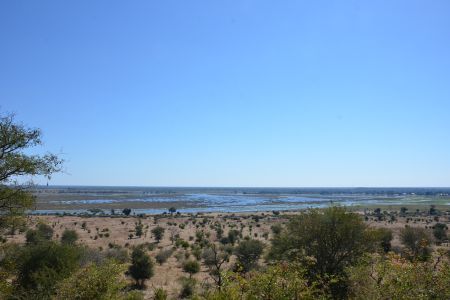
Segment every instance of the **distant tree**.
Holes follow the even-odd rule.
[[[4,228],[10,225],[10,218],[15,218],[23,216],[26,210],[32,208],[35,199],[31,192],[32,183],[26,179],[36,176],[44,176],[48,178],[54,173],[61,171],[61,165],[63,161],[53,154],[37,155],[32,155],[28,154],[30,149],[42,145],[42,134],[39,129],[27,127],[16,121],[14,114],[5,115],[0,113],[0,229]]]
[[[429,210],[429,214],[431,215],[435,215],[439,212],[438,211],[435,206],[436,205],[431,205]]]
[[[431,241],[430,237],[428,233],[425,229],[416,227],[408,227],[403,228],[400,232],[400,239],[402,243],[407,249],[407,256],[412,260],[426,260],[430,257],[431,253],[431,249],[429,247]]]
[[[75,230],[71,230],[67,229],[62,233],[61,239],[61,243],[70,245],[74,245],[78,239],[78,235],[76,231]]]
[[[151,230],[151,231],[154,237],[158,243],[159,243],[162,238],[163,238],[165,230],[163,227],[159,226],[156,227]]]
[[[239,243],[235,249],[235,256],[236,254],[238,264],[242,267],[242,272],[247,272],[253,268],[256,264],[262,253],[264,248],[264,244],[259,240],[255,240],[249,239],[251,240],[244,240]]]
[[[234,229],[229,231],[227,237],[222,238],[220,241],[223,244],[229,244],[234,245],[238,239],[240,235],[240,233],[238,230]]]
[[[405,207],[401,207],[400,209],[400,213],[401,215],[405,215],[408,209]]]
[[[193,274],[195,274],[199,272],[200,270],[200,265],[197,261],[193,260],[188,260],[183,263],[183,268],[184,272],[189,273],[189,278],[191,278]]]
[[[129,273],[136,282],[136,286],[142,289],[145,285],[145,280],[151,278],[154,274],[154,269],[153,271],[154,266],[150,256],[146,254],[142,247],[136,247],[133,251],[131,255],[131,264],[129,268]]]
[[[131,212],[131,209],[129,208],[124,208],[122,211],[123,214],[127,216],[129,216]]]
[[[29,244],[37,244],[44,241],[48,241],[52,239],[53,233],[53,228],[46,224],[41,223],[37,225],[36,229],[29,229],[26,234],[26,243]]]
[[[135,229],[135,234],[137,237],[141,237],[143,234],[143,228],[144,228],[142,223],[140,219],[139,220],[136,224]]]
[[[175,207],[171,207],[170,206],[169,211],[171,214],[175,213],[177,209]]]

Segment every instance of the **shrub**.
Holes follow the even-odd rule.
[[[183,268],[184,272],[189,273],[190,278],[193,276],[191,275],[198,273],[200,270],[200,265],[197,261],[193,260],[188,260],[183,263]]]
[[[235,254],[237,257],[237,261],[243,272],[247,272],[255,266],[263,251],[265,245],[261,241],[257,240],[244,240],[239,243],[235,250]]]
[[[84,268],[82,268],[71,276],[60,283],[57,287],[57,299],[76,300],[107,299],[117,299],[121,296],[123,296],[122,289],[126,286],[126,282],[122,278],[123,268],[124,267],[112,261],[108,261],[100,265],[92,264]]]
[[[62,234],[61,239],[61,243],[70,245],[74,245],[78,239],[78,235],[76,231],[74,230],[70,230],[66,229]]]
[[[414,260],[416,259],[421,260],[426,260],[430,257],[431,251],[429,247],[430,243],[430,238],[426,230],[422,228],[410,227],[409,226],[404,228],[400,232],[400,239],[402,243],[407,249],[406,255],[409,259]]]
[[[181,282],[182,287],[180,293],[180,298],[188,298],[194,294],[196,283],[195,279],[189,278],[183,278],[182,277]]]
[[[272,225],[271,228],[271,229],[273,233],[274,234],[276,235],[281,233],[283,226],[282,228],[281,224],[274,224],[276,225]]]
[[[137,237],[141,237],[143,234],[143,225],[140,219],[139,222],[136,224],[135,229],[135,234]]]
[[[216,289],[208,292],[205,298],[209,300],[224,299],[269,299],[274,300],[297,299],[327,299],[323,292],[317,288],[317,284],[310,282],[305,274],[306,270],[303,267],[293,263],[290,264],[280,263],[270,267],[265,272],[250,272],[244,276],[239,274],[227,274],[224,279],[224,283],[221,289]]]
[[[141,247],[136,247],[133,251],[131,255],[131,259],[132,263],[129,269],[129,273],[136,282],[136,286],[142,289],[145,285],[145,280],[151,278],[154,274],[153,267],[153,263],[151,259],[144,251]]]
[[[157,254],[155,258],[157,262],[161,265],[166,262],[169,257],[173,254],[173,250],[169,249],[171,250],[162,250]]]
[[[18,257],[17,276],[17,288],[26,292],[27,294],[34,295],[38,298],[47,298],[51,296],[55,290],[55,285],[61,280],[66,278],[78,267],[78,263],[81,256],[80,248],[67,245],[62,245],[52,242],[46,242],[40,244],[24,247]]]
[[[27,231],[26,236],[26,243],[29,244],[36,244],[44,241],[48,241],[52,239],[53,234],[53,230],[51,226],[44,224],[40,223],[35,230],[31,229]]]
[[[154,237],[158,243],[159,243],[162,238],[163,238],[165,230],[163,227],[159,226],[156,227],[151,230],[151,231]]]
[[[370,257],[360,264],[349,269],[350,295],[351,298],[372,300],[379,299],[450,299],[450,266],[447,260],[440,263],[434,262],[425,262],[417,261],[411,262],[400,257],[399,255],[391,254],[386,257],[380,256]]]
[[[308,275],[311,280],[315,281],[319,278],[345,278],[345,268],[355,263],[367,251],[373,248],[374,242],[373,237],[360,216],[356,214],[347,212],[345,208],[337,207],[331,207],[323,210],[313,209],[307,210],[292,218],[288,223],[285,230],[274,237],[270,254],[271,258],[290,261],[297,260],[308,267]],[[346,290],[345,283],[335,279],[327,282],[334,284],[332,288],[334,297],[345,297]]]
[[[434,227],[433,228],[433,234],[436,239],[440,242],[447,239],[447,232],[446,232],[448,228],[446,224],[440,223],[436,223]]]
[[[154,294],[153,299],[156,300],[166,300],[168,296],[166,291],[162,288],[157,288],[154,290]]]

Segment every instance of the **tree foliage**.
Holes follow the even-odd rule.
[[[37,244],[42,242],[51,240],[54,232],[51,226],[48,225],[43,223],[39,223],[36,227],[36,229],[29,229],[26,233],[26,243],[29,244]]]
[[[430,258],[431,250],[429,247],[431,241],[430,237],[428,233],[425,229],[416,227],[408,227],[403,228],[400,232],[400,239],[402,243],[406,248],[405,254],[409,259],[414,260],[418,259],[419,260],[426,260]]]
[[[292,218],[285,229],[280,234],[276,235],[272,242],[271,257],[282,260],[301,260],[312,258],[315,266],[311,268],[312,274],[321,276],[341,273],[347,265],[352,263],[373,247],[373,239],[367,227],[363,222],[360,216],[352,213],[348,213],[344,208],[338,207],[331,207],[323,210],[318,210],[314,209],[303,212],[299,215]]]
[[[92,264],[80,269],[71,276],[62,281],[57,287],[56,299],[75,300],[88,300],[95,299],[100,300],[121,299],[125,296],[122,291],[126,285],[126,281],[121,277],[125,267],[113,261],[109,260],[100,265]]]
[[[235,249],[235,253],[239,267],[241,267],[243,272],[247,272],[253,268],[256,264],[262,253],[264,249],[264,245],[261,241],[257,240],[250,239],[248,240],[244,240],[239,243]]]
[[[61,239],[61,243],[63,244],[74,245],[78,239],[78,235],[76,231],[75,230],[71,230],[67,229],[62,233]]]
[[[197,261],[193,260],[188,260],[183,263],[183,271],[189,274],[190,277],[192,277],[192,275],[198,273],[200,270],[200,265]]]
[[[145,287],[144,286],[145,280],[151,278],[154,274],[154,269],[153,271],[154,266],[153,262],[148,254],[146,254],[142,247],[137,247],[132,251],[131,258],[131,264],[128,271],[132,278],[136,281],[136,285],[141,288]]]
[[[77,269],[81,253],[79,248],[67,245],[63,245],[52,242],[45,242],[35,245],[31,245],[23,248],[17,258],[17,273],[16,286],[17,294],[24,293],[30,298],[47,299],[54,293],[56,284],[61,280],[67,278],[73,271]]]
[[[154,237],[158,243],[159,243],[162,238],[163,238],[165,230],[163,227],[159,226],[156,227],[151,230],[151,231]]]
[[[365,299],[369,300],[382,299],[450,299],[450,266],[448,261],[433,262],[429,261],[410,261],[405,259],[398,255],[392,253],[387,256],[370,256],[361,264],[351,268],[349,271],[350,292],[349,297],[352,299]]]
[[[32,184],[30,180],[35,176],[44,176],[48,178],[54,173],[60,171],[62,162],[56,155],[49,153],[41,155],[36,154],[32,155],[26,153],[27,150],[43,144],[41,130],[34,128],[30,128],[16,121],[13,114],[0,116],[0,225],[8,224],[7,218],[22,215],[28,209],[32,208],[34,202],[34,198],[30,191]]]

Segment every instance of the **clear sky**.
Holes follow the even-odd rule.
[[[0,1],[0,105],[2,111],[16,112],[19,120],[44,130],[45,149],[64,153],[66,173],[55,176],[49,184],[109,185],[186,186],[450,186],[450,1],[391,1],[169,1]]]

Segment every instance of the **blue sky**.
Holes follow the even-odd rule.
[[[450,1],[247,1],[0,1],[0,105],[2,111],[15,112],[21,121],[44,130],[45,149],[64,153],[66,173],[55,175],[50,184],[181,186],[450,186]]]

